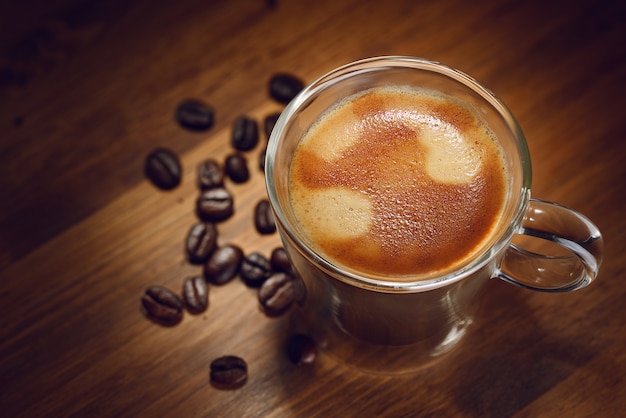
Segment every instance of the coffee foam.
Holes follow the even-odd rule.
[[[331,161],[339,158],[342,154],[359,140],[359,134],[362,128],[360,119],[352,111],[349,107],[339,107],[333,112],[326,115],[325,123],[315,126],[316,133],[309,136],[307,148],[312,152],[327,161]]]
[[[380,113],[367,119],[360,118],[349,105],[337,106],[325,114],[323,123],[313,127],[308,137],[308,149],[328,162],[341,157],[343,153],[357,142],[364,131],[372,133],[380,132],[401,123],[421,134],[415,138],[428,148],[425,170],[435,181],[451,183],[467,183],[475,176],[481,165],[480,151],[474,144],[476,135],[482,143],[486,130],[480,125],[473,125],[464,114],[461,125],[458,119],[451,122],[447,118],[460,116],[457,110],[452,111],[440,118],[430,114],[425,114],[422,109],[415,109],[415,99],[419,93],[423,106],[428,101],[438,101],[438,97],[431,94],[424,96],[422,91],[411,92],[401,88],[389,88],[390,91],[395,91],[400,94],[385,102]]]
[[[292,205],[299,220],[311,239],[333,258],[358,270],[387,274],[416,274],[443,269],[468,257],[489,235],[502,209],[506,187],[506,176],[501,151],[493,136],[474,111],[451,99],[427,91],[405,88],[379,88],[348,98],[327,111],[306,133],[299,146],[292,165],[290,187]]]
[[[326,189],[310,190],[306,189],[293,192],[294,209],[308,218],[308,232],[314,240],[324,239],[353,238],[361,236],[369,230],[372,217],[372,201],[364,194],[341,187],[334,187]]]

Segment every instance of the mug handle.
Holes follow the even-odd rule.
[[[496,276],[505,281],[528,289],[546,292],[565,292],[577,290],[587,286],[596,278],[602,261],[603,251],[603,240],[599,229],[587,218],[578,212],[555,203],[531,198],[519,230],[506,251],[500,268]]]

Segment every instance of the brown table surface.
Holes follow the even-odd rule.
[[[626,27],[623,1],[407,1],[321,0],[314,2],[282,1],[127,1],[29,0],[4,4],[0,10],[0,197],[0,414],[4,417],[59,416],[301,417],[316,416],[623,416],[626,410],[626,255],[626,201],[624,185],[626,178]],[[259,120],[283,107],[267,96],[268,79],[276,72],[290,72],[309,82],[338,65],[369,56],[393,54],[422,56],[448,64],[470,74],[492,89],[513,110],[526,134],[533,159],[533,195],[578,209],[596,222],[605,236],[606,253],[600,276],[588,289],[564,295],[532,292],[493,279],[487,286],[480,317],[461,349],[434,366],[409,377],[391,378],[359,374],[321,355],[312,367],[293,366],[284,354],[288,317],[268,318],[258,308],[255,292],[237,279],[227,285],[210,287],[210,309],[197,316],[187,314],[178,326],[166,328],[146,320],[140,309],[140,298],[148,285],[159,284],[180,292],[183,279],[202,271],[185,260],[182,241],[195,219],[196,165],[210,156],[221,161],[232,151],[229,141],[232,123],[241,114]],[[265,196],[263,174],[257,166],[262,143],[247,154],[252,175],[249,183],[225,185],[235,194],[236,215],[219,226],[219,243],[237,243],[248,253],[256,250],[268,255],[279,243],[278,235],[260,236],[252,226],[252,207]],[[145,155],[158,145],[179,153],[185,170],[182,185],[170,192],[159,191],[143,177]],[[209,383],[209,362],[224,354],[237,354],[249,362],[249,382],[237,391],[218,390]],[[178,126],[172,115],[177,104],[188,97],[204,100],[216,109],[215,125],[207,132],[191,132]]]

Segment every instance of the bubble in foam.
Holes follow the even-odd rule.
[[[368,197],[362,193],[341,187],[333,187],[322,189],[297,189],[293,191],[293,202],[296,212],[302,214],[310,214],[300,218],[304,226],[314,240],[322,240],[342,238],[347,239],[363,235],[369,230],[373,213],[372,203]]]

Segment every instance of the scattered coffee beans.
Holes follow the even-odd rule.
[[[217,229],[213,223],[199,222],[191,227],[188,233],[185,246],[187,257],[190,262],[194,264],[200,264],[205,262],[216,247],[217,237]]]
[[[283,104],[287,104],[305,87],[302,81],[296,77],[290,74],[280,73],[271,77],[269,84],[269,93],[270,97]]]
[[[286,252],[283,247],[276,247],[272,252],[270,258],[270,262],[273,270],[278,272],[282,272],[286,273],[291,274],[292,270],[291,264]]]
[[[260,234],[268,235],[273,233],[276,231],[276,227],[273,213],[268,200],[267,199],[263,199],[256,204],[254,211],[254,223],[257,230]]]
[[[214,284],[219,285],[224,284],[234,278],[239,272],[242,261],[244,257],[243,252],[239,247],[230,244],[218,248],[211,254],[204,267],[204,276],[206,280]]]
[[[145,174],[155,186],[163,190],[170,190],[178,186],[181,180],[182,172],[180,162],[178,156],[170,150],[162,148],[157,148],[148,155],[145,161]]]
[[[266,257],[259,253],[255,252],[247,256],[243,261],[240,270],[240,275],[246,285],[250,287],[259,287],[272,273],[272,266],[270,262]]]
[[[214,117],[214,112],[212,108],[199,100],[193,99],[189,99],[184,101],[177,107],[175,115],[177,121],[184,128],[196,131],[201,131],[209,129],[213,125]]]
[[[317,356],[317,350],[315,342],[309,335],[303,334],[295,334],[290,337],[287,342],[287,354],[292,363],[300,366],[314,363]]]
[[[180,322],[183,317],[183,303],[177,295],[167,288],[159,286],[151,286],[146,291],[141,300],[142,305],[145,311],[146,316],[155,322],[165,325],[174,325]]]
[[[281,114],[279,113],[275,113],[268,115],[264,120],[264,132],[266,136],[267,139],[269,139],[271,135],[271,133],[277,121]]]
[[[205,311],[208,307],[208,286],[204,278],[198,276],[187,278],[183,283],[183,291],[182,289],[183,300],[187,309],[190,313],[197,314]]]
[[[207,222],[220,222],[225,220],[232,216],[234,212],[234,203],[231,194],[223,187],[205,190],[198,198],[196,204],[196,211],[199,218]]]
[[[240,357],[231,355],[227,355],[213,360],[210,366],[210,380],[212,385],[217,388],[228,390],[240,388],[246,383],[248,375],[247,366],[246,362]]]
[[[247,181],[250,176],[248,168],[246,159],[243,155],[239,154],[233,154],[226,157],[224,168],[225,172],[233,182],[238,183],[243,183]]]
[[[279,316],[286,312],[291,306],[295,300],[295,294],[294,281],[292,277],[286,273],[278,272],[266,279],[259,289],[258,294],[258,298],[262,308],[266,315],[273,317]]]
[[[241,116],[235,120],[233,127],[231,139],[231,143],[234,148],[240,151],[248,151],[253,149],[259,142],[259,136],[258,125],[256,120],[249,118],[245,116]]]
[[[196,202],[196,212],[201,221],[191,227],[186,238],[185,248],[188,261],[195,264],[204,263],[204,276],[189,277],[183,281],[182,299],[168,288],[153,285],[147,289],[141,300],[145,315],[152,320],[163,325],[174,325],[182,321],[184,308],[195,315],[208,309],[209,282],[218,285],[226,283],[239,274],[246,285],[252,287],[259,287],[258,298],[263,311],[269,316],[278,316],[286,312],[304,293],[299,290],[297,276],[292,276],[292,266],[283,247],[273,249],[270,260],[257,251],[245,257],[242,249],[234,245],[217,246],[217,230],[214,223],[224,221],[234,214],[233,196],[223,187],[225,174],[235,183],[245,183],[250,177],[246,159],[242,154],[236,153],[228,156],[225,160],[223,170],[215,159],[209,159],[199,164],[197,183],[201,193]],[[154,185],[163,190],[173,189],[180,184],[182,175],[180,160],[176,154],[164,148],[157,148],[148,155],[145,162],[145,174]],[[216,359],[211,363],[210,380],[213,386],[223,389],[237,389],[245,384],[248,378],[247,363],[241,358],[230,354]],[[214,113],[212,108],[199,100],[188,99],[178,105],[175,115],[176,119],[183,128],[198,131],[209,129],[213,125]],[[242,116],[234,121],[230,144],[238,151],[248,151],[255,148],[259,140],[259,128],[256,120]],[[275,74],[269,81],[269,95],[280,103],[287,104],[304,88],[302,81],[290,74]],[[313,338],[303,334],[295,334],[287,342],[287,355],[295,365],[313,364],[317,355],[317,349]],[[262,234],[270,234],[276,231],[274,216],[267,199],[257,202],[254,211],[254,221],[257,231]],[[264,117],[264,134],[269,139],[281,113],[277,112]],[[259,169],[265,171],[266,147],[259,154]],[[15,118],[15,126],[21,125],[21,119]]]
[[[224,175],[223,171],[218,162],[212,159],[210,159],[205,161],[198,166],[198,187],[202,190],[206,190],[223,186]]]

